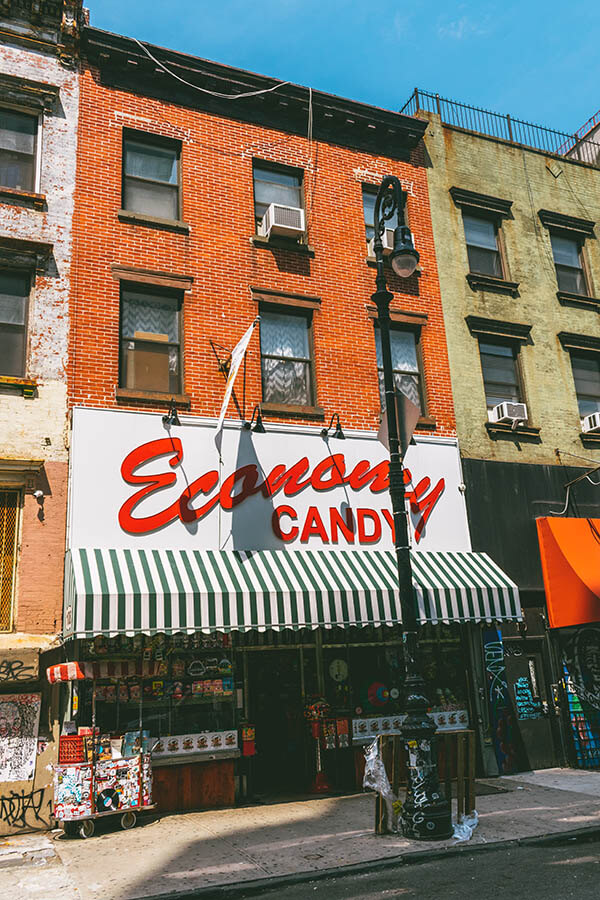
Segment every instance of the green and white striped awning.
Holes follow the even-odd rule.
[[[122,634],[265,630],[269,629],[395,625],[402,621],[394,551],[286,551],[266,550],[252,551],[105,549],[78,549],[66,553],[64,636],[85,637]],[[483,552],[412,552],[413,577],[421,623],[517,620],[522,618],[517,585]]]

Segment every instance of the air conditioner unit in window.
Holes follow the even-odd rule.
[[[527,406],[523,403],[517,403],[506,401],[494,407],[490,411],[489,416],[489,420],[494,423],[502,423],[514,425],[520,422],[526,422],[528,417],[527,414]]]
[[[259,234],[268,238],[272,236],[282,236],[296,238],[303,236],[305,232],[305,223],[304,210],[298,208],[272,203],[266,208],[259,230]]]
[[[583,417],[582,422],[582,431],[585,433],[596,432],[600,431],[600,413],[596,412]]]
[[[384,256],[388,256],[392,252],[394,245],[394,229],[386,228],[382,235],[383,252]],[[375,256],[374,247],[374,237],[368,243],[368,256]]]

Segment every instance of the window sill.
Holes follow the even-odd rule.
[[[307,244],[296,241],[290,238],[278,237],[267,238],[260,235],[254,235],[249,239],[253,246],[264,249],[273,250],[286,250],[312,257],[316,255],[313,247]]]
[[[30,398],[34,396],[37,389],[37,383],[35,380],[14,376],[0,375],[0,389],[5,387],[20,390],[23,396]]]
[[[519,283],[512,282],[492,276],[474,273],[467,273],[466,278],[470,286],[474,290],[483,290],[510,295],[514,297],[518,296],[518,291]]]
[[[584,446],[589,446],[600,447],[600,432],[580,432],[580,440]]]
[[[325,416],[325,412],[323,408],[315,406],[307,406],[293,405],[265,402],[261,402],[260,407],[262,413],[285,417],[286,416],[308,418],[324,420]]]
[[[4,187],[0,187],[0,202],[7,203],[13,203],[20,206],[32,207],[38,210],[43,210],[47,208],[46,199],[46,195],[42,194]]]
[[[416,429],[436,430],[437,423],[435,418],[427,416],[421,416],[417,422]]]
[[[189,234],[191,230],[189,224],[179,220],[173,220],[156,217],[136,212],[120,209],[117,214],[120,221],[133,224],[181,233]]]
[[[124,401],[139,400],[149,402],[153,402],[159,405],[168,405],[173,401],[174,405],[189,407],[191,400],[190,396],[186,394],[174,394],[169,392],[153,391],[146,391],[117,387],[115,390],[115,396],[117,400],[126,400]]]
[[[485,427],[491,437],[503,436],[518,438],[523,438],[535,441],[540,441],[540,428],[526,425],[520,423],[514,430],[511,424],[503,423],[495,423],[487,421]]]
[[[571,305],[580,306],[596,310],[600,309],[600,299],[579,294],[563,291],[557,291],[556,297],[562,305]]]

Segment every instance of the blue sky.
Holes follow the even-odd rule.
[[[591,0],[519,0],[450,3],[415,0],[404,4],[387,0],[223,0],[208,3],[201,0],[83,0],[90,8],[92,25],[149,42],[390,109],[399,109],[416,86],[445,96],[572,133],[600,108],[600,4]]]

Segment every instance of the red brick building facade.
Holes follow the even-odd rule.
[[[310,409],[292,409],[264,403],[265,419],[283,418],[313,424],[338,412],[344,427],[377,429],[380,412],[373,322],[369,310],[375,270],[368,264],[363,211],[363,186],[376,186],[384,174],[397,174],[408,192],[408,217],[421,258],[421,271],[403,285],[389,270],[395,320],[418,334],[426,409],[419,428],[438,435],[454,435],[455,429],[425,169],[419,139],[423,124],[406,117],[288,85],[257,97],[229,101],[187,88],[149,59],[135,42],[88,29],[82,73],[75,230],[75,278],[72,300],[70,399],[73,404],[150,410],[164,408],[173,390],[156,393],[128,389],[119,378],[120,288],[141,284],[182,291],[181,361],[183,373],[177,404],[193,414],[216,416],[222,402],[224,383],[210,341],[224,359],[256,315],[261,300],[311,310],[315,387]],[[144,141],[167,138],[166,146],[175,148],[179,162],[179,214],[167,222],[124,209],[123,180],[124,140]],[[300,175],[307,234],[301,242],[257,240],[253,190],[253,166],[262,163],[288,167]],[[207,91],[233,94],[271,88],[276,82],[174,53],[155,50],[168,68]],[[262,398],[259,341],[254,337],[248,352],[246,374],[246,415]]]

